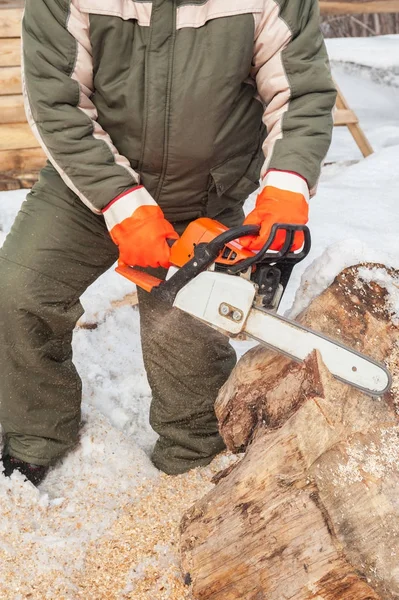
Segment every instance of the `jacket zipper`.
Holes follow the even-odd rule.
[[[176,37],[176,32],[177,4],[176,0],[173,0],[172,4],[173,12],[173,29],[170,44],[170,51],[168,63],[168,72],[167,91],[165,111],[164,132],[164,137],[163,160],[161,175],[158,184],[154,199],[158,202],[162,189],[167,170],[168,162],[169,129],[171,106],[171,94],[173,78],[174,57],[174,53]]]

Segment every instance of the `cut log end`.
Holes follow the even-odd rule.
[[[281,426],[300,406],[306,396],[318,393],[316,380],[312,380],[312,369],[303,368],[295,362],[259,345],[245,354],[220,392],[215,407],[221,433],[228,448],[234,451],[242,451],[249,444],[258,424],[261,423],[271,429]],[[392,321],[392,308],[388,291],[382,283],[386,280],[386,285],[399,285],[399,276],[397,272],[382,265],[365,263],[346,269],[338,275],[330,287],[312,302],[298,317],[299,322],[334,339],[341,341],[357,351],[362,352],[381,362],[388,360],[396,350],[398,327]],[[378,281],[372,281],[373,272]],[[392,394],[386,400],[394,401]],[[348,393],[349,388],[341,393]]]

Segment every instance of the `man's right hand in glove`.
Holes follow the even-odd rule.
[[[137,186],[117,197],[102,210],[103,214],[112,239],[119,248],[120,260],[129,266],[152,267],[157,267],[161,266],[166,268],[170,267],[170,248],[167,242],[168,238],[174,240],[179,237],[173,226],[165,219],[161,209],[143,186]]]

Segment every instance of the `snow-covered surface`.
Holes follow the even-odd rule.
[[[68,598],[145,598],[159,600],[173,597],[163,575],[171,564],[177,573],[178,556],[175,542],[179,512],[170,523],[171,538],[145,552],[134,554],[147,533],[131,523],[131,548],[126,547],[126,557],[136,557],[112,594],[87,591],[84,582],[93,579],[93,569],[99,569],[98,579],[106,568],[103,552],[105,542],[113,539],[116,525],[145,506],[149,495],[165,497],[165,503],[174,501],[165,491],[165,480],[183,495],[185,487],[193,489],[189,502],[206,491],[213,467],[173,479],[161,477],[148,459],[155,437],[148,424],[150,392],[142,362],[137,309],[125,307],[110,312],[111,301],[120,299],[133,288],[111,270],[87,290],[82,300],[88,321],[97,320],[99,325],[96,330],[77,329],[74,338],[74,359],[83,380],[83,408],[84,422],[78,446],[51,473],[38,491],[16,474],[9,481],[0,475],[0,597],[8,600]],[[334,67],[334,75],[376,151],[374,155],[364,161],[346,128],[336,128],[327,161],[334,163],[324,168],[317,196],[311,204],[312,251],[308,258],[296,267],[280,311],[296,313],[327,285],[342,268],[363,261],[379,262],[399,268],[399,238],[397,227],[399,212],[399,88],[374,82],[360,69],[349,74],[345,66]],[[380,40],[328,40],[329,48],[335,65],[340,61],[393,70],[399,62],[399,37],[386,37]],[[25,196],[25,191],[0,193],[0,245]],[[149,588],[139,587],[150,572],[159,574]],[[393,311],[398,311],[398,291],[392,288]],[[223,456],[216,465],[223,466],[229,459]],[[240,354],[248,346],[236,342]],[[253,196],[247,203],[247,212],[253,205]],[[141,597],[137,589],[147,589]]]
[[[327,39],[326,41],[331,63],[335,69],[338,65],[350,74],[361,73],[363,77],[367,78],[378,83],[399,87],[399,54],[398,50],[399,40],[399,35],[387,35],[368,38],[344,38],[346,39],[338,38]]]
[[[394,68],[399,69],[399,53],[398,49],[399,43],[399,35],[385,35],[385,36],[350,38],[334,38],[326,39],[326,43],[329,55],[331,61],[337,62],[350,63],[372,67],[380,68],[386,70]]]

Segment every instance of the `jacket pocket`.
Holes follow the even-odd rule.
[[[177,10],[177,29],[181,29],[187,27],[199,28],[209,21],[214,19],[246,14],[261,14],[264,10],[264,0],[206,0],[201,2],[189,0],[181,2]]]
[[[137,20],[139,25],[148,26],[150,25],[152,7],[152,3],[149,2],[139,3],[127,0],[77,0],[77,5],[79,10],[84,13],[104,15],[118,17],[124,20]]]
[[[210,183],[208,191],[207,214],[211,217],[215,217],[226,209],[241,208],[248,196],[256,190],[259,186],[260,169],[263,162],[263,152],[261,156],[258,150],[255,155],[251,154],[241,155],[233,157],[214,167],[210,171]]]

